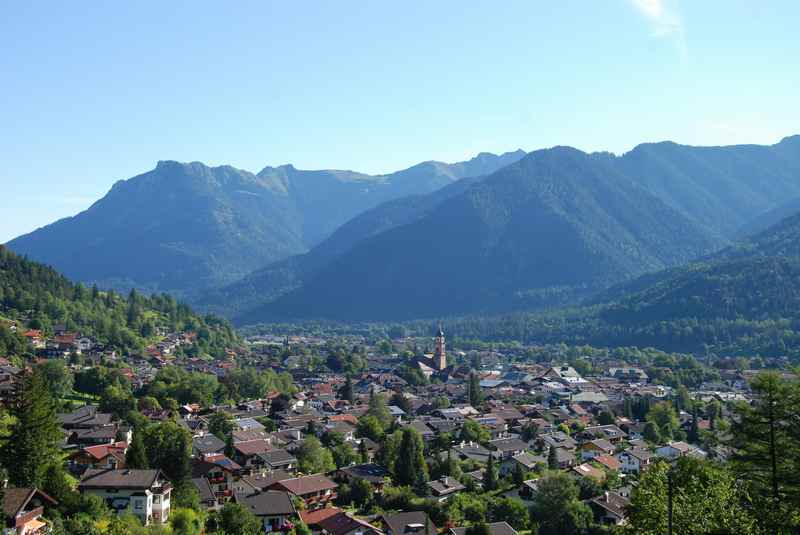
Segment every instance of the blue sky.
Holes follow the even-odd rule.
[[[408,1],[402,2],[309,1],[165,2],[5,2],[0,11],[0,242],[83,209],[103,195],[114,182],[152,169],[160,158],[230,165],[255,171],[288,162],[302,168],[343,168],[384,173],[430,159],[458,161],[481,151],[530,150],[564,143],[586,150],[626,151],[641,142],[668,139],[689,144],[774,143],[784,136],[800,132],[799,2],[625,0],[537,2],[529,1]]]

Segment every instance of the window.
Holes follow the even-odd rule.
[[[140,510],[143,508],[143,504],[141,501],[137,500],[135,503],[135,508],[136,510]]]

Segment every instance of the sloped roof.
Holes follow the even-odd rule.
[[[37,493],[43,501],[47,501],[52,505],[58,504],[53,498],[41,491],[35,488],[27,487],[22,488],[10,487],[3,490],[2,506],[4,515],[8,518],[14,518],[19,512],[23,510],[28,503]]]
[[[321,521],[329,517],[342,512],[342,510],[336,507],[329,507],[315,510],[303,510],[299,511],[300,518],[307,526],[316,526]]]
[[[235,495],[236,502],[243,504],[256,516],[279,515],[292,515],[296,512],[288,493],[280,491],[269,490],[246,496],[239,494]]]
[[[517,535],[517,533],[506,521],[491,523],[487,524],[491,535]],[[457,527],[451,529],[451,534],[456,535],[466,535],[467,527]]]
[[[251,441],[241,442],[234,444],[234,448],[243,455],[254,455],[266,453],[269,449],[269,444],[263,440],[249,440]]]
[[[216,503],[216,498],[209,482],[206,478],[202,477],[197,478],[192,478],[192,482],[197,489],[202,503]]]
[[[424,511],[412,511],[408,512],[403,512],[392,514],[384,514],[382,518],[388,529],[395,535],[405,535],[410,525],[424,525],[428,521],[428,532],[434,534],[438,532],[438,529],[432,521],[428,517]],[[419,533],[416,531],[412,530],[408,530],[408,533]]]
[[[361,533],[365,532],[382,533],[382,531],[374,526],[347,513],[341,512],[329,516],[321,520],[317,523],[324,531],[330,535],[343,535],[359,529]]]
[[[289,464],[297,461],[295,456],[284,449],[280,448],[272,449],[264,453],[259,455],[264,461],[272,465],[281,464]]]
[[[384,467],[374,463],[367,463],[363,464],[355,465],[340,469],[341,472],[353,477],[377,483],[382,482],[384,478],[390,475],[388,470]]]
[[[94,469],[90,468],[85,472],[83,477],[78,485],[79,489],[98,488],[114,488],[137,489],[145,489],[150,488],[156,483],[160,476],[160,471],[156,469]]]
[[[302,496],[308,494],[325,490],[338,488],[337,484],[322,474],[316,474],[284,480],[277,483],[288,491],[298,496]]]

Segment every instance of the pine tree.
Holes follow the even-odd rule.
[[[351,376],[348,374],[344,385],[340,391],[340,397],[345,400],[347,400],[351,404],[353,404],[355,399]]]
[[[518,461],[515,465],[515,468],[513,474],[513,480],[515,485],[520,486],[524,483],[525,479],[525,473],[523,467]]]
[[[427,468],[424,458],[424,446],[421,435],[414,428],[402,428],[400,446],[395,464],[395,479],[398,485],[402,485],[419,486],[422,482],[427,481]]]
[[[359,443],[359,454],[361,458],[361,463],[365,463],[369,462],[369,453],[367,448],[366,441],[362,438]]]
[[[11,406],[10,413],[15,419],[9,437],[2,449],[2,457],[12,485],[23,487],[42,486],[44,475],[48,465],[53,459],[59,458],[58,442],[62,439],[61,429],[56,416],[55,405],[47,389],[47,383],[40,371],[36,371],[24,378],[15,403]]]
[[[312,436],[316,436],[317,432],[317,428],[316,424],[313,420],[309,420],[306,426],[306,432],[305,430],[306,435]]]
[[[231,431],[226,437],[224,453],[229,459],[233,459],[235,452],[233,434]]]
[[[700,438],[698,423],[698,420],[696,414],[692,416],[690,429],[686,439],[690,442],[688,443],[696,444],[699,442]]]
[[[536,438],[538,433],[538,425],[532,421],[525,424],[522,428],[521,439],[526,442],[530,442]]]
[[[629,397],[625,397],[624,401],[623,410],[623,414],[626,418],[631,419],[633,419],[633,409],[631,400]]]
[[[555,446],[551,445],[549,450],[548,457],[548,469],[555,470],[559,468],[558,458]]]
[[[793,422],[797,415],[796,403],[797,387],[793,389],[774,372],[760,374],[752,380],[751,387],[757,402],[753,405],[741,404],[736,408],[737,418],[732,419],[733,423],[731,429],[732,439],[730,443],[735,453],[731,460],[736,473],[747,477],[754,490],[754,496],[765,497],[769,503],[763,505],[767,517],[782,518],[781,510],[786,510],[791,503],[794,508],[800,506],[800,482],[797,478],[794,464],[800,455]]]
[[[480,382],[477,375],[474,371],[470,373],[469,384],[469,402],[473,407],[477,408],[481,405],[482,401],[482,394],[480,386]]]
[[[133,469],[146,469],[149,465],[146,451],[144,443],[143,431],[138,428],[134,429],[131,443],[126,453],[126,467]]]
[[[494,491],[497,487],[497,478],[498,476],[496,468],[494,464],[494,456],[490,454],[487,463],[484,473],[483,482],[483,487],[484,491]]]

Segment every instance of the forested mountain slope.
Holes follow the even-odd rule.
[[[722,242],[706,229],[686,218],[617,170],[613,164],[571,148],[559,147],[532,153],[439,204],[435,210],[412,223],[387,231],[362,241],[322,270],[313,280],[262,309],[238,318],[241,323],[270,317],[329,317],[337,319],[397,318],[520,309],[556,303],[583,295],[644,272],[682,263],[717,248]]]
[[[224,356],[225,349],[241,343],[229,323],[216,317],[197,315],[187,306],[166,295],[144,296],[134,291],[125,297],[113,292],[101,292],[96,287],[88,288],[80,284],[74,284],[50,267],[22,258],[0,244],[0,315],[10,322],[52,334],[55,325],[61,325],[66,329],[90,337],[103,346],[124,351],[137,351],[158,340],[158,331],[167,332],[191,331],[197,334],[197,351],[219,357]],[[0,356],[16,353],[23,348],[20,328],[16,336],[0,324]]]

